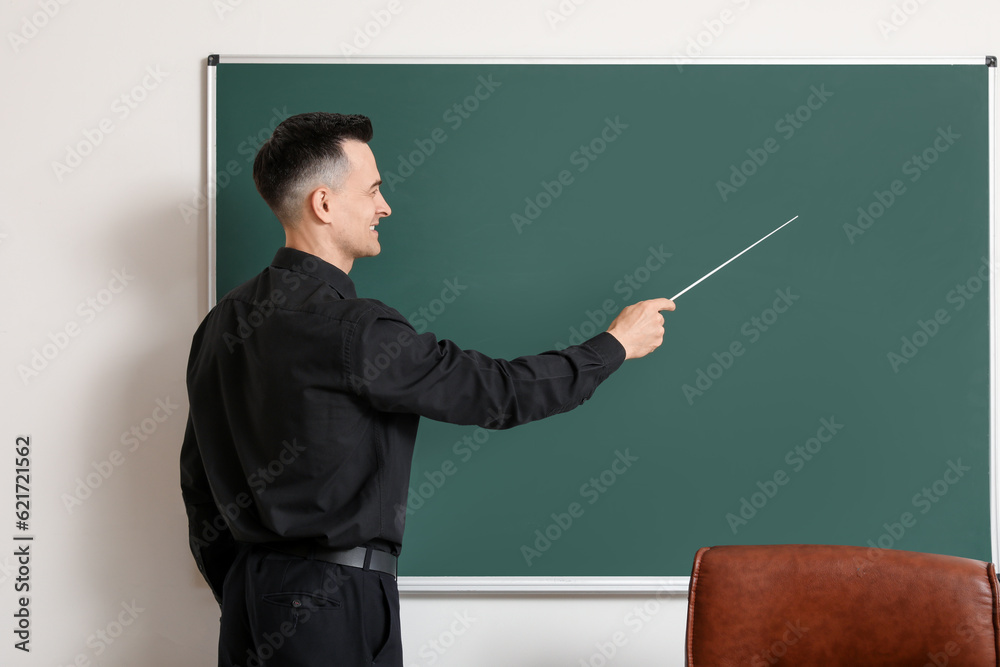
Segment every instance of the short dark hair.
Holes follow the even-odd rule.
[[[322,184],[337,189],[346,175],[349,163],[341,144],[350,139],[368,143],[374,134],[370,119],[364,115],[312,112],[292,116],[280,123],[256,154],[253,166],[253,177],[257,190],[284,226],[294,226],[303,199],[312,188]]]

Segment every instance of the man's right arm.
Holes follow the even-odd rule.
[[[475,350],[463,350],[449,340],[439,340],[431,333],[418,334],[397,311],[378,303],[362,319],[348,347],[347,365],[356,390],[380,411],[414,413],[440,421],[458,424],[473,424],[493,429],[507,428],[571,410],[589,399],[597,387],[627,359],[647,355],[663,341],[663,318],[657,308],[672,309],[673,303],[665,299],[641,302],[625,309],[606,331],[581,344],[561,350],[507,360],[491,358]]]
[[[212,496],[196,437],[192,420],[189,416],[180,458],[181,488],[189,524],[189,544],[198,568],[220,605],[222,604],[222,584],[236,555],[236,544]]]

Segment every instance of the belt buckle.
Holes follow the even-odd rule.
[[[369,546],[365,546],[366,551],[363,564],[363,569],[367,571],[371,571],[371,561],[372,557],[373,547]]]

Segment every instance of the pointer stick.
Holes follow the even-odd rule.
[[[797,214],[796,216],[791,219],[767,235],[756,242],[739,253],[686,288],[670,299],[673,301],[698,284],[743,254],[799,217]]]

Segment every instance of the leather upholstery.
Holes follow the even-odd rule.
[[[776,545],[772,546],[726,546],[701,548],[695,558],[689,592],[685,665],[689,667],[847,666],[968,667],[1000,667],[997,573],[992,564],[966,558],[875,548],[815,545]]]

